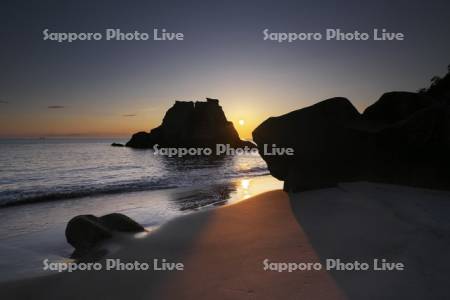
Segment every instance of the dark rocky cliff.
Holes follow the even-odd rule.
[[[126,146],[136,148],[151,148],[156,144],[162,147],[212,147],[217,144],[230,144],[231,147],[255,147],[251,142],[242,141],[234,127],[232,122],[227,120],[222,108],[219,104],[219,100],[207,98],[207,102],[178,101],[167,111],[160,126],[151,130],[150,132],[139,132],[134,134]]]

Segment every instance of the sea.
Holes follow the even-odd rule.
[[[3,222],[0,231],[0,281],[13,280],[42,274],[42,260],[58,261],[68,259],[73,249],[65,240],[64,231],[68,221],[75,216],[83,214],[103,215],[114,212],[123,213],[140,223],[150,231],[179,216],[238,202],[262,192],[281,188],[283,183],[270,176],[266,165],[259,155],[250,154],[218,157],[212,156],[169,157],[155,154],[152,150],[141,150],[124,147],[111,147],[112,142],[125,143],[126,139],[60,138],[40,139],[0,139],[0,218]]]

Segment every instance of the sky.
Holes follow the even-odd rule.
[[[96,136],[125,137],[137,131],[147,131],[160,124],[166,110],[177,100],[203,100],[207,97],[219,99],[228,119],[233,121],[242,138],[249,138],[253,129],[268,117],[280,115],[338,95],[349,98],[359,111],[376,101],[385,92],[396,90],[414,91],[427,86],[434,75],[444,75],[450,62],[450,1],[384,1],[234,1],[85,1],[7,1],[0,3],[0,137],[75,136]],[[267,28],[272,32],[323,32],[328,28],[339,28],[346,32],[358,31],[371,33],[374,28],[404,33],[404,41],[301,41],[286,43],[264,40],[262,31]],[[136,31],[152,33],[154,28],[184,33],[184,41],[77,41],[70,43],[43,40],[43,29],[53,32],[103,32],[107,28],[119,28],[122,32]],[[246,122],[242,125],[238,124],[239,119]]]

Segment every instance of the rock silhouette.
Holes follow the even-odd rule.
[[[402,120],[408,117],[414,113],[431,105],[439,103],[434,98],[426,94],[407,92],[390,92],[382,95],[377,102],[365,109],[363,115],[365,119],[377,122],[391,124]]]
[[[87,254],[100,242],[113,236],[114,232],[124,232],[133,233],[145,231],[145,229],[139,224],[130,218],[122,214],[117,213],[113,213],[101,217],[97,217],[93,215],[80,215],[73,218],[69,221],[65,231],[67,242],[75,248],[75,250],[71,257],[78,258]]]
[[[136,148],[151,148],[156,144],[162,147],[212,147],[218,144],[230,144],[231,147],[254,147],[253,143],[241,140],[231,121],[228,121],[217,99],[207,98],[207,102],[178,101],[167,111],[160,126],[151,130],[150,132],[139,132],[133,135],[131,139],[125,146]]]
[[[284,182],[284,189],[288,191],[299,191],[333,186],[340,182],[365,180],[434,188],[450,189],[450,121],[449,74],[424,92],[417,93],[403,92],[392,92],[382,95],[380,99],[360,114],[346,98],[332,98],[302,109],[277,117],[267,119],[253,131],[253,138],[272,175]],[[295,148],[295,156],[264,156],[263,149],[264,144]]]

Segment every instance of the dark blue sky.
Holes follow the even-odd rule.
[[[133,1],[2,1],[0,15],[1,22],[0,93],[0,135],[126,135],[137,130],[147,130],[160,122],[165,110],[177,99],[193,100],[208,97],[219,97],[229,119],[235,122],[240,119],[246,120],[246,127],[238,129],[242,135],[248,136],[251,130],[268,116],[285,113],[333,96],[347,96],[360,111],[373,102],[385,91],[398,90],[416,90],[427,85],[432,75],[442,75],[450,61],[450,1],[224,1]],[[345,31],[359,30],[371,32],[373,28],[384,28],[407,35],[405,41],[305,41],[288,44],[264,41],[262,31],[265,27],[275,32],[322,32],[327,28],[340,28]],[[119,28],[123,31],[151,32],[155,27],[185,33],[185,40],[165,42],[147,41],[83,41],[62,44],[42,40],[44,28],[54,32],[104,32],[104,28]]]

